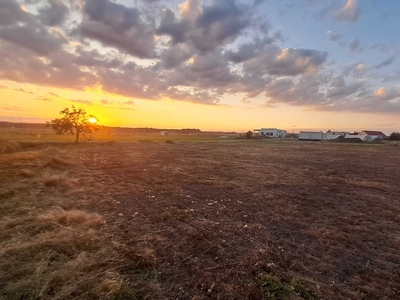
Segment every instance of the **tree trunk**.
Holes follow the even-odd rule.
[[[75,143],[78,144],[79,142],[79,138],[80,130],[78,129],[76,129],[76,136]]]

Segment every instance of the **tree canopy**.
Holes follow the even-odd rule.
[[[54,119],[49,122],[46,122],[47,126],[51,126],[54,131],[58,134],[68,134],[75,135],[75,143],[79,143],[81,133],[84,137],[85,136],[92,133],[93,130],[98,130],[100,126],[98,124],[98,119],[94,115],[88,114],[84,109],[73,106],[70,108],[66,108],[60,112],[63,118]]]
[[[394,132],[390,134],[389,139],[391,140],[400,141],[400,132]]]

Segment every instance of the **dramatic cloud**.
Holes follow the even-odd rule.
[[[256,38],[253,42],[245,44],[241,44],[238,48],[237,51],[228,50],[225,52],[225,56],[228,60],[236,63],[240,63],[256,57],[260,55],[263,48],[267,45],[272,43],[272,39],[267,37],[262,40],[258,38]]]
[[[366,47],[368,43],[356,38],[350,40],[345,30],[341,29],[339,34],[331,30],[326,33],[327,38],[341,46],[345,55],[358,60],[352,63],[332,63],[337,57],[325,51],[294,46],[286,36],[285,28],[274,28],[259,10],[269,2],[259,1],[183,0],[179,3],[160,0],[117,1],[111,0],[85,0],[73,1],[51,0],[10,0],[0,2],[0,79],[49,87],[58,87],[85,91],[88,87],[135,99],[159,100],[166,98],[210,105],[226,104],[232,96],[243,98],[247,104],[255,97],[265,98],[268,105],[279,103],[330,110],[362,110],[400,111],[399,91],[395,86],[400,81],[400,76],[394,67],[396,56],[396,46],[392,43],[382,43]],[[356,1],[348,0],[336,15],[339,21],[354,22],[360,17],[360,10]],[[103,105],[108,108],[133,110],[134,101],[119,102],[105,99],[95,102],[77,99],[70,102],[86,105]],[[383,61],[366,61],[362,55],[371,50],[387,51],[390,58]],[[317,9],[324,8],[332,15],[339,10],[338,5],[322,5]],[[58,97],[49,93],[36,99],[47,101]],[[382,68],[389,71],[383,76],[379,73]],[[380,82],[371,83],[371,79],[379,78]],[[307,6],[318,5],[315,1]]]
[[[62,1],[58,0],[48,0],[49,5],[39,10],[39,20],[44,24],[50,26],[60,25],[64,23],[69,12],[69,9]]]
[[[338,13],[336,17],[337,20],[340,21],[353,22],[357,21],[360,15],[360,8],[358,7],[357,0],[347,0],[346,4],[345,5]]]
[[[116,47],[140,58],[152,58],[156,56],[155,51],[155,44],[153,30],[150,25],[146,23],[142,18],[140,11],[134,8],[128,8],[123,5],[114,3],[108,0],[87,0],[84,9],[84,16],[83,21],[80,26],[80,32],[85,37],[96,39],[101,42],[106,46]]]
[[[336,75],[332,80],[327,92],[326,95],[329,98],[341,97],[345,96],[349,96],[361,91],[365,86],[366,83],[363,81],[358,81],[350,83],[347,83],[343,77],[344,76]]]
[[[186,0],[183,4],[179,4],[179,8],[180,16],[184,19],[196,19],[202,12],[203,11],[202,4],[201,0]]]
[[[326,60],[328,53],[314,50],[306,49],[291,48],[281,49],[275,46],[270,47],[266,47],[260,55],[244,63],[244,69],[248,72],[256,74],[260,72],[263,74],[285,76],[294,76],[305,73],[315,73]]]
[[[215,1],[209,6],[200,7],[200,1],[188,1],[183,4],[180,12],[183,19],[177,19],[174,12],[168,9],[164,9],[162,18],[157,33],[161,35],[167,35],[171,37],[174,43],[187,42],[193,44],[196,49],[203,52],[211,51],[224,44],[233,41],[246,27],[250,26],[249,12],[250,8],[235,1],[231,0],[225,1]],[[188,18],[189,14],[193,18]]]

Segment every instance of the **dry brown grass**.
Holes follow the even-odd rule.
[[[0,163],[5,166],[0,172],[2,192],[0,198],[0,296],[10,299],[265,299],[281,292],[289,299],[400,299],[400,237],[399,216],[400,188],[398,181],[400,170],[395,164],[400,148],[381,145],[351,145],[289,142],[279,143],[260,141],[233,141],[229,143],[178,143],[173,146],[163,143],[128,143],[105,147],[98,145],[44,149],[39,147],[0,155]],[[278,288],[275,294],[268,287]]]
[[[126,287],[122,276],[118,275],[119,281],[124,283],[104,292],[103,282],[108,279],[120,263],[118,254],[114,252],[113,247],[107,244],[107,237],[101,232],[106,222],[100,214],[83,210],[82,203],[69,196],[69,191],[78,183],[73,175],[75,171],[73,165],[67,160],[52,155],[61,155],[60,151],[15,152],[0,156],[0,162],[3,167],[0,171],[1,184],[0,203],[0,299],[114,299],[116,295],[129,295],[130,291]]]

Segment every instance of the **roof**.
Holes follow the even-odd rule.
[[[385,139],[386,138],[388,138],[388,136],[386,136],[383,132],[379,131],[375,131],[363,130],[364,133],[368,135],[375,136],[380,136]]]
[[[270,130],[283,131],[287,131],[283,129],[271,128],[262,128],[260,129],[254,129],[254,131],[261,131]]]

